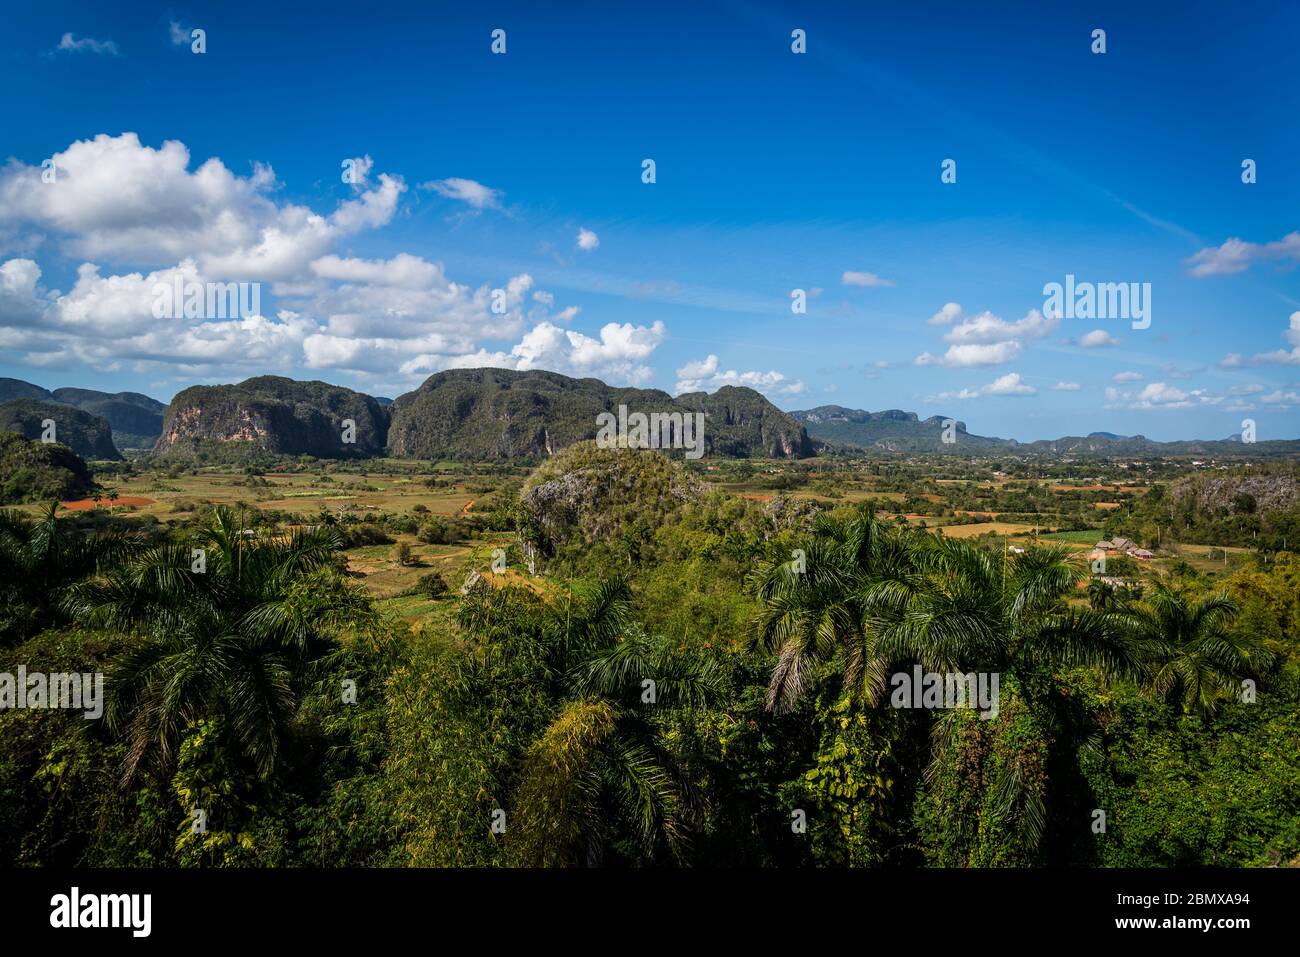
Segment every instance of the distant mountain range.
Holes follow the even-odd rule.
[[[25,381],[11,378],[0,378],[0,409],[10,402],[24,400],[69,405],[93,416],[103,418],[111,432],[111,442],[118,449],[147,449],[153,446],[161,433],[163,418],[167,406],[147,396],[132,392],[110,393],[78,388],[61,388],[51,391]],[[8,421],[13,421],[14,412],[11,408],[8,413]]]
[[[788,413],[803,425],[820,449],[860,450],[869,453],[919,452],[966,455],[1007,453],[1025,455],[1119,458],[1156,455],[1175,456],[1263,457],[1300,454],[1300,440],[1273,440],[1246,444],[1236,435],[1222,439],[1158,442],[1140,435],[1126,436],[1100,430],[1086,435],[1028,442],[969,434],[965,423],[954,419],[953,443],[943,442],[944,426],[952,417],[938,415],[922,420],[914,413],[897,410],[875,412],[828,405]]]
[[[717,457],[803,458],[821,451],[874,454],[921,453],[1095,457],[1188,456],[1252,457],[1300,455],[1300,439],[1243,444],[1239,438],[1161,442],[1104,432],[1027,443],[972,434],[963,422],[940,415],[925,418],[897,409],[872,412],[830,405],[785,414],[753,389],[726,386],[711,394],[696,392],[676,396],[657,390],[612,387],[595,378],[578,379],[552,372],[482,368],[438,372],[413,391],[389,400],[322,382],[263,375],[234,385],[194,386],[177,393],[169,407],[137,392],[108,393],[76,388],[46,389],[20,379],[0,379],[0,427],[38,440],[46,420],[55,420],[58,440],[85,458],[120,458],[120,449],[151,450],[163,456],[237,462],[253,456],[310,455],[321,458],[390,456],[487,461],[537,460],[598,433],[598,415],[626,406],[628,412],[704,413],[706,454]]]
[[[98,459],[119,460],[123,457],[114,444],[110,425],[104,417],[87,412],[72,405],[35,399],[15,399],[0,404],[0,431],[15,432],[27,439],[43,441],[48,433],[50,442],[64,445],[83,459]]]

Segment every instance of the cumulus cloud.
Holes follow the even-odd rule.
[[[1023,354],[1025,341],[1043,338],[1059,325],[1059,318],[1044,317],[1038,309],[1032,309],[1021,319],[1009,322],[988,311],[967,318],[958,303],[948,303],[930,318],[928,325],[951,325],[942,338],[952,344],[941,357],[926,351],[915,358],[915,364],[961,367],[992,366],[1015,360]]]
[[[584,251],[591,251],[597,248],[600,242],[598,235],[594,232],[585,228],[580,228],[576,240],[576,247]]]
[[[433,372],[448,368],[464,368],[487,366],[519,370],[544,369],[579,376],[596,376],[616,384],[642,385],[650,380],[654,371],[643,363],[666,338],[666,328],[660,320],[649,326],[609,323],[600,330],[599,339],[543,322],[532,328],[508,353],[483,350],[463,355],[426,354],[415,357],[402,366],[402,373]]]
[[[454,281],[441,264],[403,251],[384,259],[344,255],[341,242],[362,230],[381,228],[393,219],[406,186],[401,177],[377,171],[369,155],[352,158],[357,176],[348,196],[326,212],[276,199],[276,174],[260,164],[241,177],[215,157],[194,168],[185,144],[169,140],[154,148],[128,133],[78,141],[55,155],[56,182],[42,183],[41,169],[13,160],[0,168],[0,232],[9,247],[41,249],[50,243],[82,261],[70,289],[60,292],[45,288],[38,258],[26,254],[0,262],[0,344],[15,361],[38,366],[82,363],[107,372],[121,368],[191,377],[302,369],[338,369],[369,382],[391,384],[424,371],[476,365],[548,369],[639,385],[654,376],[647,360],[666,336],[665,325],[606,324],[596,336],[562,328],[580,313],[523,273],[476,285]],[[256,283],[262,306],[238,315],[154,316],[157,289],[217,283]],[[470,205],[496,203],[496,191],[476,192],[474,181],[440,181]]]
[[[1031,395],[1036,394],[1036,389],[1023,382],[1020,373],[1009,373],[1002,376],[983,388],[983,392],[990,395]]]
[[[1259,354],[1254,357],[1256,363],[1271,364],[1281,364],[1300,365],[1300,310],[1290,314],[1288,328],[1283,334],[1284,338],[1293,347],[1288,350],[1276,350],[1272,352]]]
[[[777,371],[760,372],[756,371],[739,372],[735,370],[720,371],[720,361],[717,355],[710,354],[703,360],[689,362],[677,370],[678,380],[674,390],[677,394],[702,391],[710,392],[727,385],[748,387],[764,393],[792,395],[804,392],[806,387],[801,380],[790,380],[783,374]]]
[[[28,259],[12,259],[0,265],[0,330],[7,326],[32,327],[38,323],[46,307],[43,301],[44,295],[39,285],[42,273],[35,261]]]
[[[1119,345],[1119,340],[1110,335],[1110,333],[1103,329],[1096,329],[1087,333],[1079,339],[1079,345],[1084,348],[1098,348]]]
[[[310,261],[328,252],[334,241],[365,228],[382,226],[391,219],[405,185],[400,178],[381,174],[378,185],[344,202],[327,218],[302,205],[276,203],[266,195],[276,182],[272,169],[258,164],[247,177],[236,176],[216,157],[190,171],[190,151],[179,141],[166,141],[157,149],[142,144],[134,132],[79,141],[53,156],[57,181],[42,184],[40,167],[12,161],[0,171],[0,227],[37,229],[59,238],[67,256],[156,267],[194,258],[206,276],[246,281],[287,279],[303,273]]]
[[[1115,374],[1112,378],[1117,383],[1123,383],[1143,380],[1144,375],[1135,371],[1123,371]]]
[[[973,399],[983,396],[991,395],[996,396],[1024,396],[1037,394],[1037,390],[1023,381],[1022,376],[1018,373],[1008,373],[977,389],[965,389],[955,392],[941,392],[935,398],[941,400],[960,400]]]
[[[471,179],[453,177],[420,184],[419,189],[431,191],[450,199],[465,203],[477,210],[501,208],[503,192]]]
[[[960,304],[953,302],[948,302],[927,320],[929,325],[947,325],[957,320],[962,314],[962,309]]]
[[[871,272],[855,271],[845,271],[842,275],[842,284],[863,287],[891,287],[896,284],[892,281],[881,277]]]
[[[956,343],[996,343],[1013,340],[1042,338],[1050,333],[1061,321],[1057,318],[1046,318],[1036,309],[1032,309],[1021,319],[1014,322],[1008,322],[986,311],[974,317],[962,320],[944,335],[945,341]]]
[[[1217,247],[1208,247],[1201,250],[1187,260],[1189,275],[1200,278],[1238,273],[1246,270],[1253,264],[1263,262],[1281,262],[1300,263],[1300,232],[1292,232],[1278,240],[1262,244],[1252,243],[1233,237]]]
[[[1008,341],[985,344],[971,344],[953,345],[941,356],[923,353],[914,360],[916,365],[940,365],[950,367],[968,367],[991,366],[1015,360],[1023,353],[1023,347],[1017,339]]]
[[[78,39],[70,32],[64,32],[56,49],[65,52],[87,52],[100,55],[119,56],[121,51],[113,40],[102,40],[86,37]]]
[[[1108,408],[1124,408],[1140,411],[1152,411],[1220,405],[1223,401],[1223,397],[1202,389],[1185,390],[1160,382],[1152,382],[1136,393],[1110,387],[1104,390]]]

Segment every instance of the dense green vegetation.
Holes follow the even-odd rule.
[[[48,436],[54,441],[67,447],[83,458],[117,460],[123,458],[113,442],[111,429],[106,419],[73,406],[51,401],[16,399],[0,404],[0,431],[15,432],[30,440],[43,441]],[[52,432],[46,427],[48,422],[54,423]]]
[[[1181,541],[1258,548],[1267,552],[1293,550],[1300,541],[1300,468],[1291,464],[1256,465],[1227,475],[1196,475],[1177,481],[1167,488],[1157,484],[1106,522],[1107,532],[1123,532],[1152,545],[1160,541]]]
[[[65,387],[50,391],[23,380],[0,378],[0,402],[21,399],[67,404],[104,419],[111,426],[113,443],[118,449],[151,448],[160,433],[165,404],[142,394],[130,392],[108,393],[95,390]]]
[[[723,387],[713,394],[687,393],[674,397],[658,390],[612,387],[594,378],[577,379],[543,370],[465,369],[434,374],[416,390],[398,397],[393,404],[389,445],[394,455],[475,461],[539,460],[576,442],[596,438],[599,414],[616,411],[621,404],[631,412],[704,412],[709,419],[702,436],[710,455],[746,457],[801,457],[814,451],[801,425],[751,388]]]
[[[81,457],[60,443],[45,443],[27,439],[15,432],[0,430],[0,504],[76,499],[91,492],[94,487],[94,478]]]
[[[841,866],[1258,866],[1300,863],[1300,557],[1264,551],[1214,578],[1185,565],[1122,589],[1094,579],[1068,543],[1031,545],[1022,553],[876,518],[869,505],[739,497],[659,453],[598,450],[586,445],[555,456],[522,484],[506,475],[470,517],[431,516],[426,509],[345,521],[326,513],[308,526],[276,513],[205,508],[170,526],[106,513],[3,517],[0,550],[7,611],[0,637],[0,671],[106,672],[105,720],[59,710],[0,710],[0,859],[26,865]],[[346,570],[343,548],[394,548],[393,535],[425,541],[498,535],[511,565],[495,575],[484,553],[470,564],[481,576],[460,590],[435,571],[417,572],[415,619],[369,597]],[[999,713],[895,706],[894,676],[923,670],[1000,675]]]

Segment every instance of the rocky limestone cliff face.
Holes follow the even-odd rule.
[[[387,438],[387,414],[383,407],[370,396],[320,382],[301,382],[275,377],[260,377],[235,385],[193,387],[178,394],[169,405],[155,452],[174,453],[203,446],[241,444],[274,454],[307,454],[322,458],[347,458],[382,454]],[[348,420],[355,424],[351,430],[345,426]]]
[[[1175,483],[1170,492],[1171,499],[1180,503],[1190,499],[1193,508],[1212,514],[1219,509],[1235,510],[1240,496],[1245,495],[1254,501],[1254,509],[1263,513],[1291,508],[1300,500],[1300,478],[1293,472],[1277,472],[1264,475],[1232,475],[1207,477],[1197,476]]]

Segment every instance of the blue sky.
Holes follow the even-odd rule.
[[[1259,438],[1300,437],[1300,137],[1297,126],[1300,14],[1294,6],[1160,5],[1136,12],[1127,4],[998,5],[996,13],[951,6],[735,3],[465,5],[469,12],[381,2],[329,13],[311,5],[226,3],[110,9],[100,3],[23,5],[8,12],[0,53],[6,95],[0,117],[0,373],[41,383],[143,391],[165,400],[184,385],[270,373],[316,378],[393,396],[440,369],[480,364],[538,368],[675,391],[749,383],[787,410],[826,404],[956,415],[977,433],[1029,439],[1104,430],[1164,439],[1227,436],[1253,417]],[[1151,283],[1150,328],[1124,320],[1044,317],[1044,284],[1078,281]],[[260,316],[154,318],[152,289],[175,275],[199,282],[261,282]],[[348,185],[339,176],[343,159],[357,158],[366,177]],[[791,314],[791,290],[807,291],[807,314]],[[792,29],[807,31],[807,54],[791,53]],[[508,290],[505,314],[491,312],[492,289]],[[490,52],[494,28],[506,30],[506,54]],[[192,29],[206,30],[206,53],[191,52]],[[657,182],[641,182],[642,159],[655,159]],[[1241,162],[1255,159],[1258,182],[1243,184]],[[940,182],[943,160],[956,160],[956,183]],[[1096,28],[1106,30],[1106,53],[1091,52]],[[41,182],[42,161],[53,159],[55,183]]]

